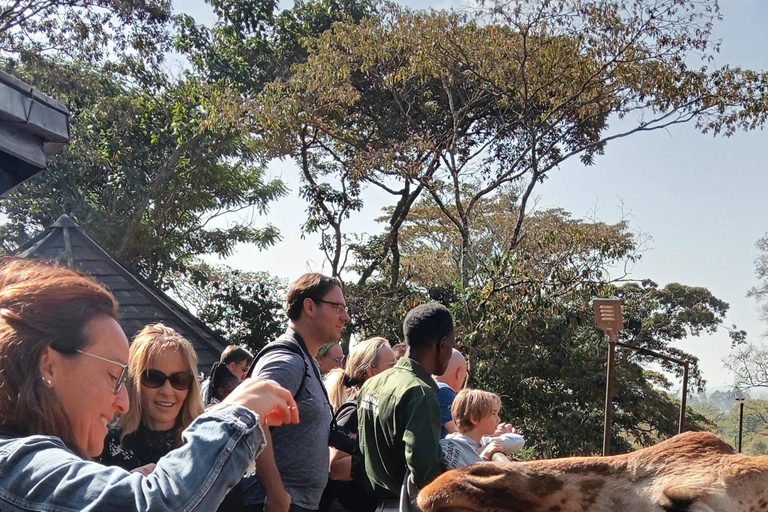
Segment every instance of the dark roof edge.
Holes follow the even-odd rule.
[[[220,351],[228,345],[227,341],[198,318],[190,312],[188,318],[186,318],[162,301],[166,301],[177,308],[183,311],[187,311],[187,309],[138,274],[130,270],[128,266],[112,255],[87,235],[79,225],[75,224],[76,227],[71,229],[76,229],[94,245],[117,265],[119,270],[125,278],[133,280],[153,295],[153,299],[164,309],[183,324],[191,327],[190,321],[208,333],[217,341],[221,343],[221,347],[216,346],[208,340],[203,339],[211,348]],[[158,300],[159,295],[163,300]]]
[[[4,84],[14,89],[28,97],[35,99],[56,110],[65,115],[69,116],[70,112],[66,106],[53,98],[35,89],[31,86],[6,72],[0,70],[0,83]]]
[[[191,323],[202,329],[222,346],[217,346],[205,338],[200,338],[208,345],[219,352],[229,344],[226,340],[184,307],[136,273],[130,270],[128,266],[121,262],[98,244],[70,217],[64,214],[53,224],[42,233],[23,244],[11,254],[20,257],[28,257],[38,249],[51,235],[55,229],[62,229],[64,234],[67,229],[75,229],[108,258],[116,264],[118,272],[125,278],[133,281],[150,293],[154,301],[171,316],[177,319],[184,325],[191,328]],[[189,316],[182,315],[169,306],[168,303],[182,311],[187,311]]]

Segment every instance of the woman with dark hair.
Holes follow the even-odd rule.
[[[30,261],[6,260],[0,262],[0,433],[0,510],[7,511],[45,510],[49,512],[80,510],[99,511],[128,510],[215,510],[229,488],[253,470],[253,462],[265,445],[262,427],[298,422],[298,414],[291,393],[270,382],[251,378],[238,387],[220,406],[200,415],[185,431],[185,445],[157,461],[157,469],[147,476],[90,461],[102,452],[108,425],[117,414],[126,414],[130,403],[124,384],[128,369],[129,349],[126,337],[119,325],[115,298],[101,285],[73,271]]]
[[[229,395],[240,382],[239,378],[230,370],[226,364],[219,362],[215,362],[212,367],[210,377],[210,384],[207,390],[205,401],[206,407],[220,403]]]
[[[100,461],[106,465],[116,465],[130,471],[156,462],[170,451],[182,445],[181,434],[203,410],[199,384],[195,375],[198,359],[192,344],[172,328],[159,323],[146,326],[135,336],[129,352],[128,376],[126,382],[131,406],[126,414],[121,415],[116,427],[110,430]]]

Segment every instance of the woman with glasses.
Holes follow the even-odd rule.
[[[128,368],[127,387],[131,405],[127,413],[123,414],[106,439],[104,451],[100,459],[103,464],[119,466],[130,471],[152,464],[173,449],[182,445],[181,434],[203,410],[199,384],[194,373],[197,367],[197,356],[191,343],[170,327],[159,323],[147,326],[136,335],[130,349]],[[147,472],[151,467],[142,470]]]
[[[394,352],[385,338],[377,337],[360,342],[349,352],[346,369],[334,369],[324,379],[337,424],[343,427],[356,437],[358,433],[357,398],[361,385],[368,379],[393,367],[396,361]],[[330,478],[319,511],[366,511],[375,509],[376,500],[367,495],[351,478],[351,454],[330,447]]]
[[[324,376],[335,369],[344,369],[344,356],[343,349],[340,343],[337,342],[324,345],[321,347],[316,356],[316,360],[320,369],[321,374]]]
[[[118,322],[117,304],[111,293],[98,283],[71,270],[29,261],[0,260],[0,443],[0,510],[7,512],[42,510],[49,512],[82,511],[208,511],[216,509],[229,488],[254,469],[253,462],[266,445],[263,428],[298,422],[298,411],[290,392],[269,381],[248,378],[215,408],[197,417],[184,433],[185,444],[158,460],[156,470],[147,475],[104,466],[92,460],[102,452],[109,423],[118,415],[129,412],[129,393],[124,385],[129,359],[129,344]]]

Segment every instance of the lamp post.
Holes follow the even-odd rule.
[[[739,402],[740,409],[739,418],[739,423],[738,446],[738,453],[741,453],[742,449],[743,418],[745,396],[739,388],[737,388],[735,394],[735,400]]]
[[[597,326],[606,333],[609,339],[609,346],[607,364],[606,391],[604,429],[603,456],[610,455],[610,448],[613,408],[614,381],[615,349],[619,331],[623,329],[623,317],[621,307],[621,299],[593,299],[593,305]]]

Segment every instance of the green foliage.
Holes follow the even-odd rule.
[[[316,37],[331,28],[334,22],[348,19],[357,21],[369,15],[373,6],[366,0],[324,0],[296,1],[291,9],[276,13],[277,3],[273,0],[210,0],[217,19],[213,29],[195,23],[189,15],[179,15],[175,20],[179,33],[176,43],[176,48],[188,57],[197,70],[213,81],[226,80],[233,84],[243,93],[254,95],[275,78],[289,76],[291,65],[306,59],[306,51],[301,43],[304,39]]]
[[[287,290],[287,283],[264,272],[244,272],[224,266],[213,266],[205,264],[196,264],[190,268],[187,275],[176,275],[172,281],[172,291],[189,308],[197,312],[198,317],[227,339],[228,343],[244,345],[256,352],[284,331],[286,326],[281,300]]]
[[[20,0],[12,2],[4,2],[0,10],[0,57],[15,58],[27,54],[54,54],[59,58],[95,62],[108,60],[109,54],[135,54],[142,58],[157,64],[169,47],[170,39],[167,28],[171,12],[171,2],[167,0]]]
[[[691,121],[704,132],[725,133],[762,126],[765,120],[765,75],[736,68],[692,69],[686,64],[694,54],[705,55],[711,50],[709,35],[718,9],[715,1],[639,0],[623,3],[598,1],[526,2],[493,2],[489,10],[461,13],[439,11],[413,12],[386,4],[375,15],[357,22],[341,22],[315,40],[307,40],[308,58],[286,79],[267,86],[262,96],[262,126],[275,155],[290,155],[299,163],[306,190],[324,186],[323,194],[303,194],[310,202],[305,230],[330,234],[321,240],[334,274],[341,274],[348,249],[357,250],[361,285],[390,259],[399,259],[398,232],[415,200],[426,191],[463,239],[458,253],[463,288],[471,283],[473,223],[482,199],[507,186],[517,190],[517,217],[511,243],[520,243],[531,194],[548,172],[574,156],[589,165],[611,139]],[[390,193],[394,203],[385,232],[372,238],[356,237],[341,228],[343,221],[360,209],[359,191],[372,185]],[[612,114],[626,119],[621,131],[611,130],[606,122]],[[390,287],[397,287],[399,265],[390,265]],[[634,125],[627,114],[644,113]]]
[[[8,216],[8,222],[0,228],[3,249],[10,250],[52,223],[62,212],[70,215],[101,245],[156,284],[163,286],[168,272],[183,271],[195,256],[205,254],[230,255],[236,243],[247,242],[266,247],[280,239],[274,227],[255,228],[248,221],[222,223],[215,219],[250,206],[265,212],[268,203],[286,192],[281,180],[265,180],[258,147],[250,134],[247,111],[241,97],[225,84],[207,84],[190,75],[174,81],[159,75],[143,76],[152,83],[137,84],[112,71],[73,64],[52,63],[44,59],[32,59],[15,65],[12,72],[68,104],[72,110],[72,144],[52,162],[47,170],[0,203],[0,211]]]
[[[474,386],[494,390],[504,396],[505,412],[510,419],[524,428],[537,456],[599,453],[602,443],[602,425],[604,408],[606,343],[594,324],[590,301],[593,296],[617,296],[623,299],[626,330],[621,333],[620,341],[643,348],[652,348],[666,355],[691,360],[691,387],[695,388],[703,385],[696,358],[669,346],[669,326],[683,323],[686,329],[681,338],[703,326],[698,320],[690,320],[690,312],[682,300],[675,300],[676,313],[667,315],[657,296],[669,294],[669,287],[659,290],[654,283],[647,282],[640,285],[631,283],[617,288],[605,287],[577,291],[561,298],[549,309],[538,309],[526,315],[512,300],[503,315],[503,304],[495,304],[495,314],[475,331],[466,333],[464,350],[478,361],[473,367]],[[665,375],[646,370],[644,364],[657,361],[650,357],[628,351],[619,351],[617,358],[614,430],[614,451],[627,451],[634,446],[647,446],[676,433],[680,402],[665,391],[671,386]],[[698,429],[707,425],[703,418],[689,413],[687,429]],[[711,297],[697,306],[715,312],[718,300]],[[666,366],[665,371],[680,375],[680,368]],[[456,305],[457,313],[469,309],[461,303]]]
[[[704,385],[696,358],[671,346],[675,341],[720,327],[728,306],[704,289],[673,284],[661,288],[652,282],[612,284],[609,270],[638,259],[644,239],[632,234],[625,222],[613,225],[574,219],[561,210],[545,210],[529,215],[521,242],[513,247],[509,243],[515,229],[517,214],[513,194],[498,194],[479,202],[472,235],[473,261],[470,286],[462,287],[459,254],[462,240],[453,223],[436,213],[438,208],[429,197],[416,204],[400,232],[402,283],[394,294],[387,294],[386,284],[373,278],[363,287],[348,287],[352,305],[363,295],[363,308],[353,311],[354,327],[365,331],[365,336],[385,332],[399,342],[400,335],[395,331],[409,307],[429,299],[447,304],[454,313],[462,352],[470,359],[471,386],[498,392],[503,398],[505,419],[521,427],[529,441],[529,457],[545,457],[599,453],[602,446],[607,345],[601,332],[595,327],[591,299],[597,296],[614,296],[622,298],[625,323],[620,342],[691,361],[690,385],[693,390]],[[678,432],[679,400],[670,394],[669,375],[681,376],[681,368],[632,351],[618,351],[613,451],[624,451],[653,444]],[[699,429],[711,426],[704,416],[688,411],[687,429]],[[648,364],[656,363],[661,372],[650,370]]]
[[[761,399],[748,399],[744,401],[743,410],[742,453],[749,455],[768,455],[768,445],[765,440],[768,435],[768,402]],[[736,449],[738,445],[740,407],[731,395],[727,403],[727,408],[724,412],[720,407],[710,400],[702,401],[693,406],[694,410],[706,416],[713,424],[710,430],[720,435]]]

